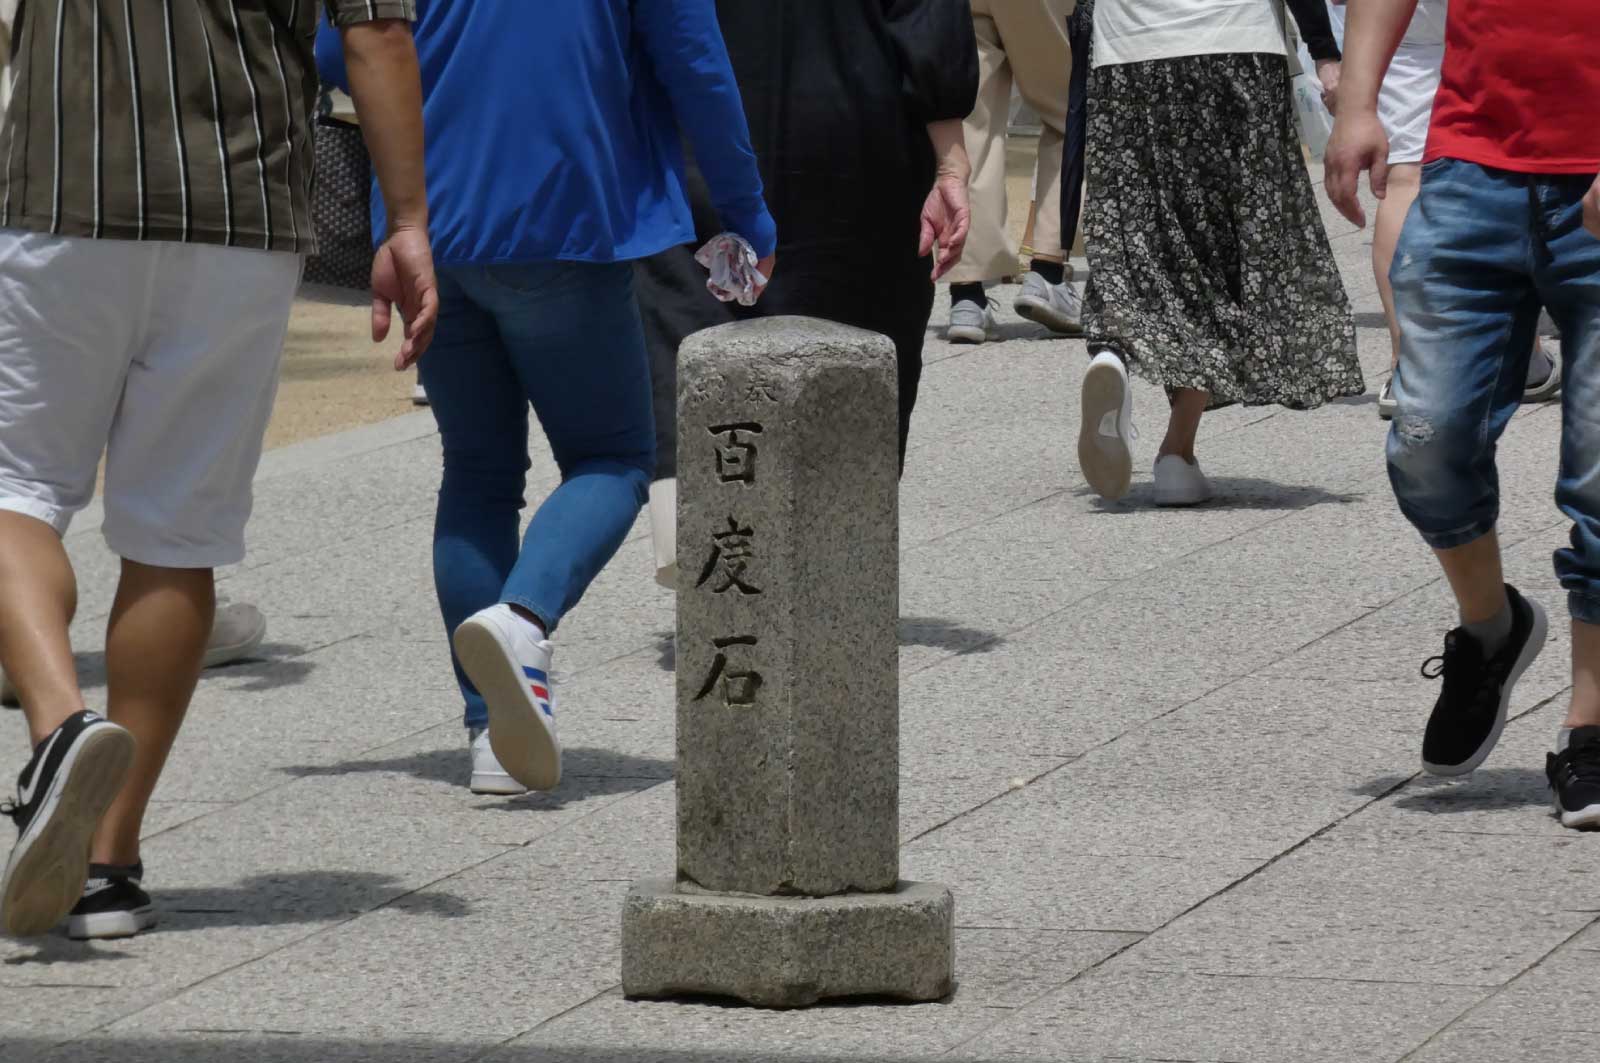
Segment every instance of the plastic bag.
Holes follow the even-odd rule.
[[[711,272],[707,280],[707,289],[721,302],[737,301],[742,306],[751,306],[756,303],[760,290],[769,280],[757,270],[758,258],[752,246],[740,236],[732,233],[724,233],[714,238],[696,253],[696,261]]]
[[[1292,79],[1291,84],[1295,113],[1305,145],[1314,161],[1323,159],[1335,119],[1323,103],[1321,82],[1315,73],[1316,65],[1302,42],[1297,50],[1302,72]]]

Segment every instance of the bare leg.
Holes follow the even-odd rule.
[[[0,616],[0,666],[20,694],[33,743],[38,744],[70,716],[84,707],[67,630],[77,607],[77,585],[71,565],[58,533],[46,523],[25,515],[0,510]]]
[[[101,823],[90,854],[93,862],[125,865],[138,861],[142,818],[192,698],[214,614],[214,587],[212,570],[154,568],[125,560],[107,635],[109,719],[131,731],[137,741],[137,752],[125,786]]]
[[[1600,626],[1574,621],[1571,626],[1572,640],[1572,685],[1571,704],[1564,725],[1568,727],[1590,726],[1600,724]]]
[[[1492,531],[1465,545],[1449,549],[1435,551],[1457,600],[1463,624],[1479,623],[1492,619],[1508,606],[1497,533]]]
[[[1158,458],[1176,454],[1189,464],[1195,464],[1195,444],[1199,426],[1209,400],[1209,392],[1193,389],[1179,389],[1171,399],[1171,411],[1167,433],[1159,449]]]
[[[1387,196],[1380,203],[1376,213],[1373,242],[1373,265],[1392,343],[1392,366],[1398,365],[1400,337],[1389,274],[1406,217],[1420,190],[1420,164],[1398,164],[1390,168]]]

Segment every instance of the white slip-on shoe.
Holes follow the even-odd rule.
[[[1397,413],[1398,405],[1393,393],[1393,375],[1385,381],[1380,390],[1377,401],[1377,413],[1381,420],[1392,420]]]
[[[202,667],[207,669],[227,665],[254,655],[264,642],[267,629],[266,619],[258,608],[249,604],[237,603],[219,605],[216,611],[212,632],[203,656]],[[0,705],[17,708],[20,704],[17,691],[0,671]]]
[[[1166,507],[1182,507],[1198,505],[1207,501],[1213,496],[1211,486],[1197,463],[1191,464],[1173,453],[1159,458],[1154,467],[1154,497],[1156,505]]]
[[[650,529],[656,570],[655,577],[658,584],[668,589],[676,589],[678,574],[676,536],[677,487],[675,478],[654,481],[649,488]]]
[[[1132,398],[1126,366],[1118,355],[1105,349],[1094,357],[1084,377],[1081,396],[1081,418],[1078,454],[1081,469],[1089,485],[1103,498],[1113,501],[1123,498],[1132,486],[1132,442],[1138,436],[1132,421]]]
[[[553,650],[551,642],[537,637],[537,628],[506,605],[496,605],[475,614],[456,628],[454,648],[464,671],[485,700],[489,715],[489,747],[511,778],[532,790],[549,790],[558,786],[561,776],[561,748],[556,732],[549,675]]]
[[[475,727],[468,730],[471,761],[470,791],[476,794],[513,796],[525,793],[528,789],[509,775],[497,759],[490,744],[489,734],[486,728]]]
[[[267,622],[261,611],[254,605],[243,603],[219,605],[216,611],[213,627],[203,658],[203,668],[212,668],[232,663],[250,657],[261,647],[267,633]]]

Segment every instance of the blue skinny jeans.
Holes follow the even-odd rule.
[[[443,445],[443,468],[434,535],[434,576],[447,633],[477,611],[497,603],[522,605],[553,632],[622,544],[646,499],[655,452],[649,368],[634,292],[632,264],[550,263],[444,267],[439,270],[440,314],[434,342],[419,366]],[[537,415],[559,467],[562,482],[538,507],[524,535],[518,538],[528,468],[529,408]],[[487,726],[486,706],[452,655],[470,727]]]

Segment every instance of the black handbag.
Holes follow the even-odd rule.
[[[307,282],[365,291],[370,288],[374,251],[371,220],[372,166],[358,125],[324,115],[317,117],[314,140],[316,171],[312,206],[313,221],[316,228],[319,252],[306,261],[304,278]]]

